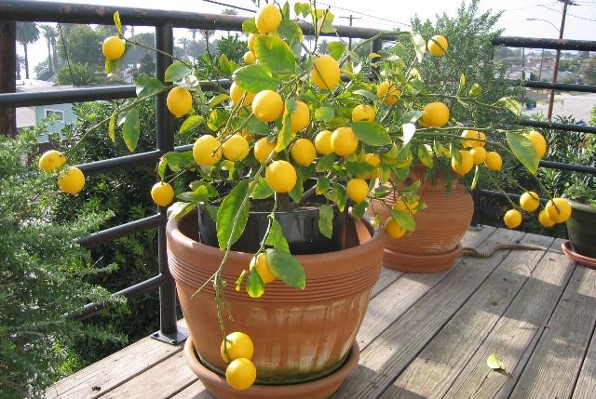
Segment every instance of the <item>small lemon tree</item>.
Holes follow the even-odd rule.
[[[425,57],[433,57],[433,63],[449,62],[449,41],[441,35],[425,38],[414,32],[394,32],[395,36],[409,38],[380,53],[361,58],[341,40],[328,43],[327,54],[315,54],[320,35],[334,33],[332,12],[309,3],[296,3],[291,11],[289,4],[266,4],[241,26],[248,35],[248,47],[241,63],[223,56],[212,62],[220,76],[206,76],[195,64],[177,57],[161,78],[141,74],[136,82],[138,97],[116,110],[108,122],[108,132],[115,140],[118,129],[131,152],[135,149],[139,134],[137,104],[167,91],[167,107],[175,117],[184,119],[177,134],[188,137],[193,150],[164,154],[156,168],[160,181],[150,189],[155,204],[168,208],[169,216],[179,218],[201,203],[215,218],[219,246],[225,253],[218,271],[205,284],[214,283],[218,305],[224,303],[222,271],[232,246],[243,233],[253,203],[265,200],[269,205],[269,224],[252,261],[235,283],[238,290],[244,287],[249,295],[257,298],[265,293],[265,284],[278,278],[293,287],[304,288],[306,284],[303,268],[291,252],[275,212],[292,210],[315,194],[326,200],[319,208],[319,231],[330,238],[335,210],[342,213],[350,207],[353,217],[363,217],[371,200],[393,199],[394,206],[386,205],[391,217],[384,222],[387,234],[396,239],[416,229],[413,212],[424,207],[424,200],[415,193],[421,182],[398,188],[414,166],[421,164],[431,171],[442,171],[475,187],[480,175],[489,176],[502,170],[501,152],[509,152],[534,176],[545,145],[541,133],[506,130],[495,126],[479,126],[474,115],[478,108],[489,108],[497,112],[519,112],[519,104],[509,97],[490,104],[481,102],[482,82],[467,82],[464,73],[452,92],[433,93],[418,68]],[[248,389],[255,377],[251,346],[243,336],[230,335],[223,340],[222,355],[230,364],[226,374],[231,385],[239,389]],[[114,19],[120,36],[107,38],[102,47],[108,71],[114,71],[130,42],[123,38],[118,13]],[[539,205],[536,193],[526,193],[521,204],[512,203],[504,219],[506,225],[514,229],[521,221],[521,211],[534,211]],[[84,178],[72,166],[59,173],[58,182],[64,191],[74,193],[81,189]],[[541,212],[552,223],[564,221],[569,212],[566,200],[552,199]],[[312,48],[306,45],[300,22],[310,24],[315,33]],[[213,92],[204,92],[199,81],[208,78],[219,88]],[[176,194],[172,181],[183,180],[188,189]],[[222,336],[226,336],[221,306],[217,306]],[[52,166],[64,162],[57,153],[47,160]],[[459,115],[452,115],[448,103],[459,103]],[[229,90],[219,86],[220,78],[231,79]],[[236,340],[245,351],[236,359]],[[231,183],[230,190],[221,191],[220,181]],[[366,47],[381,34],[358,45]],[[251,378],[236,379],[244,370]]]

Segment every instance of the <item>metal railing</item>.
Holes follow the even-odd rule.
[[[114,7],[21,0],[0,0],[0,18],[4,20],[64,23],[97,24],[112,25],[114,12],[118,11],[123,22],[127,25],[155,27],[155,48],[166,53],[173,53],[174,44],[173,29],[180,28],[210,30],[241,31],[245,17],[211,14]],[[176,316],[176,299],[175,286],[167,266],[167,258],[165,226],[166,222],[165,209],[160,208],[155,215],[97,232],[79,241],[86,246],[94,246],[150,228],[158,229],[157,243],[158,275],[114,293],[128,297],[134,297],[159,288],[160,329],[153,337],[172,344],[178,343],[186,337],[185,333],[178,331]],[[182,151],[188,150],[190,146],[174,147],[173,134],[173,118],[166,108],[166,94],[161,94],[156,98],[156,141],[155,150],[78,165],[86,175],[105,173],[113,170],[157,162],[162,155],[171,150]],[[110,86],[27,93],[10,93],[0,94],[0,107],[10,108],[89,101],[122,99],[136,97],[135,85]],[[376,29],[339,26],[336,31],[340,36],[363,39],[370,39],[382,32]],[[171,61],[169,57],[157,53],[156,66],[156,76],[163,76]],[[84,319],[105,309],[108,305],[88,304],[76,318]],[[304,34],[314,34],[313,26],[301,23]],[[213,89],[215,85],[204,81],[201,85],[203,90]],[[381,48],[381,40],[373,40],[373,52]]]

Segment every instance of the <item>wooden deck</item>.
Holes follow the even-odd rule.
[[[358,336],[361,352],[360,365],[332,398],[373,398],[559,398],[593,399],[596,395],[596,271],[575,264],[561,253],[561,240],[485,226],[468,230],[463,245],[487,250],[498,244],[518,243],[545,247],[544,251],[499,251],[489,258],[459,258],[456,265],[448,271],[436,274],[407,274],[385,269],[375,287],[369,309]],[[144,398],[207,399],[212,397],[187,367],[179,346],[172,346],[147,338],[59,382],[47,392],[47,398]],[[491,353],[497,354],[505,362],[507,373],[492,372],[485,362]]]

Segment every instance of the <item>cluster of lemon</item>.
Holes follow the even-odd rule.
[[[251,387],[255,382],[257,373],[255,366],[251,360],[254,352],[254,345],[251,339],[247,334],[240,332],[232,332],[223,339],[221,346],[221,355],[223,359],[228,365],[225,372],[226,382],[233,388],[239,390],[245,390]]]
[[[76,166],[65,166],[67,160],[63,153],[56,150],[48,150],[39,158],[38,165],[39,169],[45,172],[52,173],[58,173],[57,178],[59,188],[66,193],[74,195],[78,194],[83,188],[85,184],[85,177],[83,172]]]

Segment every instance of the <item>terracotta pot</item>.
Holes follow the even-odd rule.
[[[329,374],[342,367],[348,356],[368,306],[371,289],[379,277],[385,236],[381,233],[374,234],[371,225],[348,217],[346,230],[352,244],[342,250],[314,255],[299,255],[298,258],[305,270],[307,283],[304,290],[292,289],[279,280],[267,285],[265,294],[261,298],[252,299],[244,292],[235,292],[235,282],[241,271],[247,268],[252,254],[232,251],[222,276],[227,283],[225,294],[232,319],[226,320],[226,332],[241,331],[250,335],[256,345],[253,360],[257,369],[257,384],[284,384],[311,381]],[[175,279],[182,309],[201,362],[213,371],[222,375],[226,366],[220,354],[221,334],[217,321],[213,287],[210,283],[191,299],[192,294],[217,270],[224,253],[217,248],[199,243],[196,211],[178,221],[170,220],[167,227],[169,267]]]
[[[437,272],[450,268],[461,251],[461,241],[471,221],[474,209],[474,205],[471,195],[464,186],[454,179],[451,183],[450,191],[446,190],[446,180],[440,175],[433,180],[423,178],[424,167],[415,167],[402,185],[406,186],[420,179],[422,184],[417,192],[427,207],[414,215],[416,226],[416,231],[398,239],[387,238],[385,248],[384,265],[390,268],[407,272]],[[382,204],[373,202],[371,210],[381,215],[384,221],[390,215]],[[390,195],[385,202],[391,205],[395,202]]]

